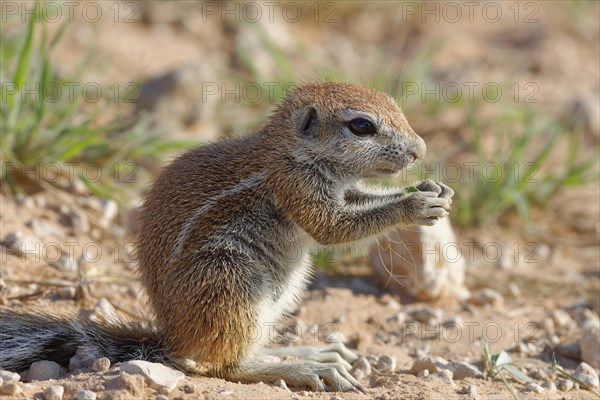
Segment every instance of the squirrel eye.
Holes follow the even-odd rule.
[[[363,118],[358,118],[351,120],[348,124],[349,129],[351,130],[353,134],[360,136],[370,135],[374,135],[376,133],[376,129],[374,125],[368,120]]]

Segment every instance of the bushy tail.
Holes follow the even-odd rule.
[[[137,323],[95,321],[76,316],[62,317],[47,315],[39,311],[25,310],[18,310],[0,307],[0,369],[19,371],[29,368],[30,364],[39,360],[51,360],[63,365],[68,365],[70,359],[80,347],[80,353],[87,361],[102,357],[108,358],[113,362],[139,359],[174,365],[172,358],[156,330]]]

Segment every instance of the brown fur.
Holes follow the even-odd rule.
[[[248,355],[253,326],[256,322],[256,304],[264,294],[257,287],[257,278],[242,255],[221,250],[213,251],[201,250],[209,238],[229,221],[251,215],[254,208],[265,202],[273,202],[283,224],[298,225],[319,242],[326,244],[342,242],[380,233],[386,215],[379,216],[383,221],[362,231],[352,220],[339,215],[320,195],[328,196],[314,187],[327,182],[314,182],[321,178],[305,165],[294,160],[293,153],[306,148],[305,138],[297,133],[304,107],[312,105],[320,112],[318,141],[325,142],[338,131],[340,110],[353,109],[373,113],[405,139],[423,156],[424,148],[420,139],[411,129],[400,109],[390,97],[380,92],[349,83],[322,82],[302,86],[293,91],[277,109],[263,129],[242,139],[224,141],[189,151],[167,167],[150,192],[144,207],[138,244],[139,262],[142,279],[157,317],[156,322],[173,352],[181,357],[190,357],[213,366],[217,372],[240,363]],[[169,263],[173,245],[182,226],[192,217],[194,210],[206,204],[206,200],[250,177],[254,173],[267,173],[266,183],[222,198],[197,220],[177,259]],[[358,232],[357,237],[346,238],[336,232]],[[354,156],[346,164],[355,164],[361,160]],[[247,229],[253,229],[252,220],[248,218]],[[331,169],[347,167],[341,163]]]

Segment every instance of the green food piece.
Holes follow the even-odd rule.
[[[407,193],[411,193],[420,191],[417,187],[411,186],[407,187],[406,186],[405,190]]]

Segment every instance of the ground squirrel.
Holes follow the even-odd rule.
[[[52,359],[66,364],[79,346],[80,354],[120,361],[136,358],[175,364],[181,359],[192,359],[209,374],[235,381],[249,382],[285,380],[289,385],[306,386],[314,390],[363,390],[348,371],[356,355],[340,344],[317,347],[265,348],[267,326],[293,310],[310,277],[309,251],[317,246],[345,244],[378,235],[400,225],[431,225],[448,214],[453,191],[442,183],[426,180],[415,185],[419,191],[369,189],[360,183],[361,178],[392,176],[426,153],[424,141],[411,129],[399,107],[390,96],[352,83],[322,82],[303,85],[291,91],[263,128],[253,134],[191,149],[167,166],[150,190],[142,210],[137,250],[139,272],[155,318],[151,328],[116,322],[96,322],[80,318],[53,317],[42,313],[3,308],[0,314],[0,368],[16,370],[26,369],[35,360]],[[268,363],[259,357],[266,354],[296,356],[296,360]]]

